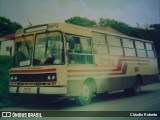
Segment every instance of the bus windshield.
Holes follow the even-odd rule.
[[[64,60],[63,47],[62,37],[62,33],[58,32],[51,32],[49,33],[44,33],[38,34],[36,35],[35,50],[33,65],[53,65],[64,64]]]
[[[20,37],[15,39],[15,50],[14,61],[13,63],[14,67],[25,66],[27,66],[31,64],[31,60],[33,45],[33,37],[31,34],[30,36],[26,36]]]

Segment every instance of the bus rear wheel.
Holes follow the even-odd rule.
[[[136,80],[132,88],[126,89],[123,91],[128,95],[132,95],[136,96],[140,94],[141,90],[141,85],[140,80]]]
[[[82,105],[86,105],[90,103],[91,102],[92,94],[92,89],[91,84],[87,83],[84,83],[81,88],[81,92],[77,99],[78,104],[84,106]]]

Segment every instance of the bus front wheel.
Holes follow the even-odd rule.
[[[82,105],[86,105],[90,103],[91,102],[92,94],[92,89],[91,84],[86,82],[86,83],[83,84],[81,88],[81,92],[77,99],[78,104]]]

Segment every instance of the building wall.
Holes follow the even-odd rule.
[[[0,55],[6,55],[13,56],[14,55],[14,51],[15,47],[14,44],[14,40],[2,40],[4,41],[0,41]]]

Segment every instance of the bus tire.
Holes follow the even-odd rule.
[[[89,104],[91,101],[92,95],[93,93],[91,85],[89,82],[86,82],[82,85],[80,94],[77,99],[77,103],[82,106],[85,105]]]
[[[140,94],[141,90],[141,85],[140,80],[136,80],[132,88],[126,89],[123,91],[128,95],[132,95],[136,96]]]

